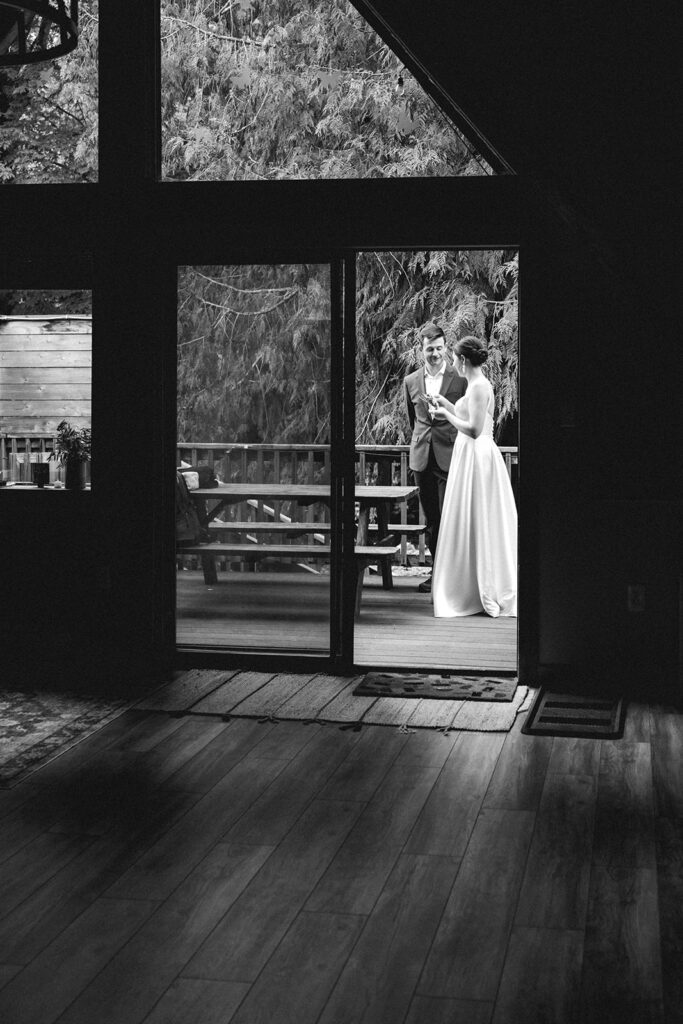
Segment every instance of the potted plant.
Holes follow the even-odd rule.
[[[83,487],[83,464],[91,458],[91,428],[75,428],[65,419],[58,424],[53,450],[48,458],[58,461],[65,469],[65,488],[70,489],[79,489]]]

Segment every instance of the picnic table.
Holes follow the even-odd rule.
[[[260,532],[278,533],[290,536],[329,533],[331,524],[298,520],[258,522],[220,521],[217,517],[229,506],[246,502],[296,502],[300,507],[319,503],[330,504],[331,488],[323,484],[249,483],[227,483],[209,488],[195,488],[190,493],[197,504],[201,524],[211,533],[238,532],[256,534]],[[392,533],[389,520],[393,504],[406,502],[419,491],[416,486],[356,485],[354,495],[359,508],[354,562],[357,576],[356,597],[356,614],[359,610],[363,575],[368,565],[376,561],[381,568],[383,587],[392,588],[391,560],[396,546],[386,544]],[[330,557],[330,544],[276,544],[268,543],[211,541],[182,548],[182,552],[200,554],[205,581],[211,584],[217,582],[215,557],[235,555],[252,561],[267,557]],[[370,511],[375,508],[377,530],[370,532]]]

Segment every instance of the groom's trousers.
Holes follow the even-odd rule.
[[[419,496],[426,522],[426,543],[432,557],[432,567],[435,560],[441,514],[445,493],[448,473],[439,467],[434,456],[433,450],[430,446],[428,463],[424,470],[419,471],[413,470],[414,477],[419,490]]]

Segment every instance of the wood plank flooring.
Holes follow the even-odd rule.
[[[298,573],[220,572],[218,583],[207,587],[200,572],[188,570],[177,573],[177,644],[286,651],[329,651],[329,577]],[[366,573],[360,617],[355,624],[354,658],[357,666],[440,669],[454,671],[515,672],[517,668],[517,618],[492,619],[485,615],[451,619],[434,619],[430,596],[415,591],[421,577],[395,577],[393,590],[383,590],[380,577]]]
[[[292,722],[223,721],[218,715],[177,717],[175,711],[132,710],[0,796],[0,1019],[5,1024],[443,1024],[563,1024],[588,1021],[668,1024],[683,1020],[683,797],[681,790],[682,713],[674,709],[631,705],[622,741],[600,741],[523,736],[520,719],[509,734],[413,732],[372,725],[358,731]]]

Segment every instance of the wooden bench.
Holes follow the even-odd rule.
[[[411,524],[407,523],[393,523],[386,526],[386,536],[397,535],[416,536],[422,533],[426,530],[426,523]],[[373,522],[368,528],[370,532],[376,532],[379,528],[377,524]]]
[[[330,557],[331,550],[330,545],[226,543],[210,543],[178,547],[177,555],[197,555],[201,557],[205,583],[212,584],[217,583],[217,576],[215,562],[216,557],[237,556],[251,560],[273,557],[303,559]],[[356,619],[360,613],[363,579],[365,569],[374,562],[385,562],[389,568],[388,578],[391,579],[390,561],[395,552],[394,547],[367,545],[354,548],[355,586],[355,613]]]
[[[291,522],[287,523],[262,521],[254,522],[247,521],[235,522],[212,521],[207,524],[209,530],[219,532],[223,531],[283,534],[287,536],[295,536],[310,533],[329,533],[331,529],[331,524],[327,522]],[[393,535],[418,536],[426,530],[426,524],[391,523],[386,527],[386,538]],[[378,524],[369,524],[369,532],[377,532]]]
[[[255,522],[230,522],[212,521],[207,524],[207,530],[219,532],[225,531],[247,533],[277,533],[289,536],[295,536],[310,533],[330,533],[332,524],[324,522],[293,522],[289,523],[261,521]]]

